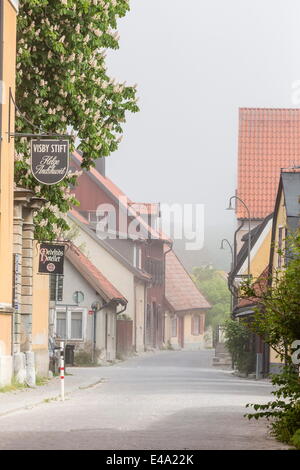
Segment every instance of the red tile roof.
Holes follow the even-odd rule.
[[[71,263],[86,280],[95,290],[97,292],[107,301],[115,300],[123,304],[127,304],[127,300],[93,264],[74,244],[70,243],[66,251],[66,257]]]
[[[261,296],[267,290],[269,274],[269,267],[266,267],[264,271],[261,274],[256,280],[253,285],[254,292],[259,296]],[[253,297],[251,298],[240,298],[236,308],[238,309],[241,308],[256,304],[259,304],[259,298],[257,297]]]
[[[134,210],[143,215],[147,215],[151,216],[152,215],[159,216],[160,209],[159,204],[160,203],[156,203],[136,202],[131,202],[131,201],[127,203],[132,207],[133,206],[134,206]]]
[[[273,211],[281,168],[288,168],[295,164],[300,165],[300,109],[273,109],[241,108],[239,112],[239,140],[238,163],[238,181],[237,194],[249,207],[251,218],[256,219],[262,219]],[[247,214],[243,206],[237,202],[237,218],[247,218]]]
[[[186,311],[198,309],[208,309],[212,307],[197,288],[193,281],[173,251],[171,251],[166,254],[166,275],[165,273],[166,281],[165,296],[168,303],[174,311]]]
[[[128,198],[110,179],[98,172],[95,168],[91,167],[88,172],[96,179],[96,181],[100,184],[110,192],[114,198],[118,200],[119,204],[124,207],[128,211],[128,215],[132,216],[139,222],[140,226],[144,228],[153,239],[159,239],[168,243],[171,244],[172,240],[168,237],[160,230],[156,230],[145,222],[145,220],[132,208],[132,204],[136,204]],[[82,161],[82,157],[79,153],[75,151],[72,156],[80,165]]]

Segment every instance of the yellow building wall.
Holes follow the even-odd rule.
[[[250,268],[250,272],[255,280],[264,272],[269,263],[270,253],[271,242],[272,230],[272,225],[271,223],[268,232],[256,253],[255,256],[251,257]],[[248,274],[248,267],[246,264],[246,269],[242,272],[243,276]]]
[[[284,195],[282,190],[278,211],[277,218],[275,222],[276,226],[275,231],[275,242],[273,258],[273,268],[277,268],[278,267],[278,263],[279,255],[277,252],[278,248],[279,228],[280,227],[286,227],[287,225],[287,221],[286,210],[284,200]],[[284,241],[283,244],[284,246]]]
[[[6,314],[2,316],[0,313],[0,356],[3,355],[10,355],[11,353],[11,345],[12,329],[12,325],[11,316]]]
[[[279,227],[287,227],[287,222],[286,211],[283,191],[282,190],[276,221],[274,221],[275,225],[275,238],[273,258],[273,268],[278,268],[279,261],[279,254],[277,253],[278,247]],[[270,364],[283,364],[276,352],[272,349],[270,349]],[[283,243],[284,246],[284,240]]]
[[[1,130],[2,140],[0,146],[0,261],[0,354],[11,355],[12,323],[12,273],[13,257],[12,253],[13,249],[13,189],[14,167],[14,140],[8,141],[8,120],[9,98],[9,88],[11,87],[13,94],[15,89],[16,61],[16,11],[9,0],[2,0],[3,12],[3,39],[2,50],[3,60],[2,69],[3,73],[2,78],[2,85],[3,89],[1,111]],[[14,130],[14,121],[12,112],[11,121],[11,129]]]
[[[204,334],[194,335],[192,333],[192,319],[193,315],[194,314],[190,313],[189,314],[185,314],[184,319],[184,346],[193,348],[202,347],[203,345]],[[200,325],[204,324],[205,320],[205,315],[201,314],[197,315],[200,316]],[[201,316],[203,318],[204,315],[204,319],[201,320]]]
[[[192,335],[192,321],[193,313],[186,313],[184,316],[184,348],[189,349],[199,349],[204,347],[204,332],[198,335]],[[169,342],[169,344],[176,349],[180,347],[179,344],[178,334],[179,332],[179,317],[177,317],[177,336],[172,336],[172,318],[175,317],[168,312],[166,312],[165,317],[165,343],[167,346]],[[200,317],[200,325],[204,325],[205,321],[205,314],[198,314]]]
[[[164,338],[164,342],[166,346],[170,345],[176,349],[179,347],[178,344],[178,336],[173,337],[172,334],[172,320],[173,316],[170,312],[166,311],[165,314],[165,323]],[[178,318],[177,320],[177,335],[178,335]]]
[[[138,283],[136,280],[135,291],[135,303],[136,301],[135,310],[135,339],[136,351],[139,352],[144,351],[144,329],[145,307],[145,287],[143,283]]]
[[[38,350],[48,350],[48,328],[49,306],[49,276],[46,274],[38,274],[38,254],[37,243],[35,240],[33,250],[33,294],[32,317],[32,347],[33,351]]]

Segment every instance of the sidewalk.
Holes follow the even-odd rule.
[[[10,392],[0,393],[0,417],[4,415],[9,414],[22,409],[28,409],[42,403],[46,400],[60,399],[60,377],[53,377],[47,384],[33,388],[26,388]],[[72,374],[65,377],[65,395],[68,399],[68,395],[80,389],[83,389],[100,383],[105,374],[106,366],[99,367],[67,367],[66,370],[67,374]]]

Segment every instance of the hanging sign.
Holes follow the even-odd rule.
[[[69,165],[69,140],[31,140],[31,170],[33,175],[36,180],[43,184],[50,185],[55,184],[63,180],[67,173]]]
[[[58,275],[63,275],[64,257],[64,252],[66,246],[62,245],[43,243],[40,245],[39,256],[39,268],[38,272],[41,273],[51,274]]]

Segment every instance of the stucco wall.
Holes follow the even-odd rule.
[[[8,118],[9,96],[9,88],[11,87],[13,94],[15,89],[16,39],[16,11],[8,0],[3,0],[3,11],[4,15],[3,22],[4,31],[3,54],[3,69],[4,101],[1,107],[2,121],[1,135],[4,137],[1,143],[0,166],[0,184],[1,188],[0,195],[0,257],[1,261],[0,278],[0,306],[11,306],[12,300],[12,272],[13,224],[13,189],[14,167],[14,139],[8,140]],[[14,126],[14,114],[12,111],[11,122],[11,129],[13,132]]]
[[[184,349],[190,350],[199,349],[203,349],[205,345],[204,340],[204,330],[202,327],[205,321],[205,314],[200,314],[200,317],[202,317],[202,321],[200,318],[200,329],[201,333],[198,335],[192,335],[192,321],[193,313],[186,313],[184,316]],[[175,349],[180,349],[179,338],[178,339],[179,329],[179,320],[177,316],[177,336],[172,336],[172,318],[175,318],[169,312],[165,312],[165,344],[168,345],[168,343]]]
[[[35,354],[35,359],[36,371],[38,375],[47,376],[48,374],[49,363],[48,346],[48,327],[49,305],[49,276],[47,275],[38,274],[38,254],[37,243],[35,240],[33,248],[33,280],[32,315],[32,349]]]
[[[269,264],[270,250],[271,245],[272,225],[272,219],[267,224],[262,233],[260,238],[252,249],[251,251],[250,264],[250,271],[254,279],[258,278],[263,272]],[[246,275],[248,274],[248,256],[240,271],[241,274]]]
[[[102,304],[106,302],[90,285],[77,270],[68,259],[65,259],[64,270],[64,274],[63,297],[62,301],[56,303],[57,307],[65,307],[72,310],[72,306],[77,307],[83,310],[83,323],[84,327],[83,336],[83,341],[76,341],[78,347],[81,348],[86,344],[92,344],[94,337],[94,328],[95,314],[89,314],[93,302],[98,301]],[[114,360],[116,353],[116,312],[106,308],[96,313],[96,347],[102,351],[101,359],[110,360]],[[81,291],[84,295],[84,300],[77,305],[74,302],[73,294],[77,291]],[[107,340],[105,337],[107,331]],[[67,342],[76,342],[71,340]]]
[[[279,254],[277,253],[278,245],[279,227],[286,227],[286,220],[287,222],[286,213],[286,209],[284,203],[284,194],[282,190],[277,216],[275,221],[274,219],[275,227],[275,244],[273,256],[273,268],[278,268],[278,264]],[[270,349],[270,372],[276,373],[280,371],[283,364],[273,349]],[[283,242],[283,249],[284,247],[284,240]]]
[[[137,283],[135,288],[136,290],[136,339],[135,337],[136,350],[139,352],[144,350],[144,329],[145,307],[145,286],[141,283]]]
[[[136,332],[133,336],[133,341],[135,341],[135,337],[140,338],[144,327],[144,315],[138,313],[137,322],[136,319],[135,311],[137,299],[142,298],[142,305],[144,302],[144,289],[138,287],[136,290],[136,285],[139,285],[139,282],[135,280],[134,274],[115,258],[103,247],[87,233],[79,228],[73,241],[78,246],[83,249],[84,253],[103,274],[119,291],[127,300],[128,302],[125,314],[129,316],[133,321],[133,327]],[[74,222],[72,220],[68,219],[69,226],[74,226]]]
[[[3,43],[0,43],[2,59],[2,77],[3,93],[0,99],[1,127],[0,131],[2,138],[0,142],[0,258],[1,262],[0,269],[0,378],[0,384],[3,385],[10,383],[12,375],[12,359],[11,355],[12,339],[12,312],[4,314],[12,307],[12,269],[13,257],[12,253],[13,247],[13,190],[14,168],[14,139],[8,140],[8,133],[9,89],[10,87],[14,96],[15,89],[16,61],[16,10],[8,0],[2,0],[3,12],[3,18],[1,18],[3,29]],[[12,112],[11,119],[11,129],[13,132],[14,126],[14,116]]]
[[[273,257],[273,267],[276,268],[278,267],[279,254],[277,253],[278,247],[279,227],[286,227],[287,225],[286,209],[284,203],[284,196],[283,191],[280,198],[280,201],[277,216],[275,221],[274,221],[276,226],[275,233],[275,247]],[[284,247],[284,240],[283,242],[283,249]]]
[[[204,333],[197,335],[192,334],[192,322],[193,314],[189,313],[184,315],[184,349],[203,349],[204,347]],[[200,328],[204,323],[203,314],[200,315]],[[201,319],[202,316],[202,321]]]

